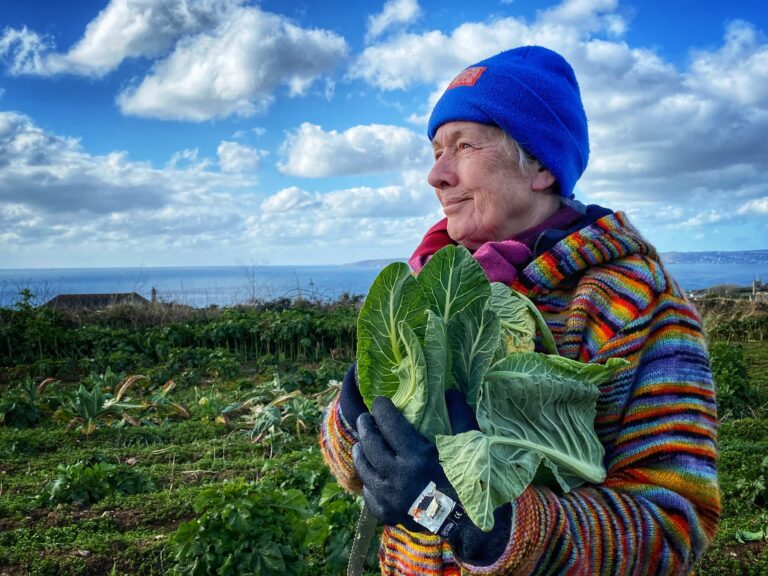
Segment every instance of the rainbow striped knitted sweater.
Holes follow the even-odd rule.
[[[409,532],[400,526],[384,528],[379,555],[381,572],[386,575],[476,574],[493,575],[532,574],[543,575],[688,574],[713,537],[720,509],[716,470],[716,407],[711,375],[699,317],[662,266],[655,251],[629,223],[623,213],[613,213],[572,234],[532,261],[520,274],[513,287],[533,300],[546,319],[562,356],[586,362],[602,362],[612,357],[623,357],[631,363],[600,391],[595,428],[605,448],[606,481],[600,485],[587,485],[563,495],[548,488],[530,487],[515,501],[511,536],[503,555],[489,567],[466,564],[455,557],[449,545],[435,536]],[[326,412],[320,442],[326,461],[342,486],[357,493],[361,488],[350,457],[355,434],[338,411],[338,398]]]

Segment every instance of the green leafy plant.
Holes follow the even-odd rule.
[[[304,396],[299,395],[291,398],[285,403],[282,418],[282,424],[294,427],[297,436],[302,432],[309,430],[314,430],[320,421],[322,414],[315,402],[311,399]]]
[[[169,539],[175,562],[174,573],[193,576],[213,574],[223,575],[254,574],[268,575],[302,574],[305,569],[303,551],[307,530],[308,504],[303,494],[297,490],[280,490],[268,485],[254,485],[240,480],[200,491],[194,503],[194,508],[199,518],[181,524]]]
[[[437,445],[441,463],[473,522],[485,531],[493,527],[493,509],[516,498],[534,480],[543,462],[547,469],[538,478],[551,477],[566,491],[587,481],[598,483],[606,477],[602,462],[604,451],[593,429],[598,388],[627,362],[613,358],[604,365],[589,365],[557,356],[553,337],[536,307],[520,294],[502,284],[489,283],[481,267],[464,247],[449,246],[436,253],[415,278],[403,262],[386,267],[375,280],[358,319],[358,366],[360,390],[368,406],[378,396],[389,396],[410,422]],[[445,402],[446,389],[460,388],[475,411],[482,430],[452,435]],[[543,347],[555,354],[534,353],[537,327]]]
[[[736,533],[735,538],[738,543],[743,544],[750,542],[762,541],[768,539],[768,525],[766,525],[757,530],[753,530],[739,529]]]
[[[206,362],[206,369],[208,374],[216,378],[225,380],[234,378],[238,375],[241,366],[239,362],[232,353],[225,349],[217,348],[209,353]]]
[[[343,573],[348,562],[355,531],[356,519],[359,513],[360,504],[357,500],[347,493],[335,482],[329,482],[324,486],[318,501],[319,513],[312,516],[308,521],[309,532],[307,539],[308,545],[320,548],[328,570],[335,574]],[[370,566],[375,565],[376,555],[378,547],[378,540],[373,539],[367,554],[367,561]]]
[[[743,478],[739,478],[736,484],[736,488],[742,498],[746,499],[751,504],[756,504],[764,506],[768,503],[768,455],[762,461],[757,475],[751,479]]]
[[[32,377],[28,377],[19,384],[7,400],[0,401],[0,424],[22,428],[27,428],[35,425],[43,418],[43,408],[40,403],[40,399],[47,386],[56,380],[48,377],[38,384]]]
[[[88,388],[92,388],[96,386],[103,390],[107,390],[113,394],[117,394],[123,380],[120,374],[113,372],[109,366],[102,372],[93,372],[89,374],[83,379],[82,384]]]
[[[219,424],[229,425],[232,419],[242,407],[242,403],[238,402],[231,402],[220,392],[213,388],[204,393],[195,388],[196,410],[202,419],[214,421]]]
[[[729,414],[736,417],[740,417],[749,414],[760,401],[760,396],[758,392],[751,384],[741,345],[724,342],[716,342],[709,347],[713,377],[716,385],[719,414],[721,418]]]
[[[173,400],[170,395],[176,386],[176,382],[172,379],[167,381],[164,385],[154,392],[149,399],[141,401],[141,406],[144,410],[144,414],[150,414],[158,417],[164,419],[171,417],[189,418],[191,414],[189,410],[183,403]]]
[[[140,408],[140,405],[120,402],[122,395],[127,389],[126,385],[121,386],[116,396],[103,392],[97,383],[89,390],[81,383],[78,389],[64,404],[58,412],[60,417],[69,420],[69,425],[77,427],[85,436],[90,436],[101,422],[114,420],[116,418],[121,418],[126,415],[126,411]]]
[[[245,404],[250,410],[250,414],[244,418],[244,422],[252,428],[250,433],[251,437],[259,441],[269,434],[275,434],[280,431],[293,433],[295,437],[308,430],[314,432],[320,421],[322,414],[315,397],[306,396],[299,389],[288,393],[280,394],[265,404],[250,402]],[[275,390],[282,392],[281,388]],[[323,391],[318,395],[323,396]]]
[[[82,506],[98,501],[108,495],[116,493],[123,494],[135,494],[153,490],[156,486],[152,478],[142,472],[97,459],[93,461],[79,461],[74,464],[59,464],[57,468],[58,473],[55,479],[47,484],[42,495],[42,499],[46,504],[72,503]]]

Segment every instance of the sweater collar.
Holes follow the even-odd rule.
[[[534,254],[522,259],[517,256],[508,264],[515,269],[514,280],[510,281],[513,275],[504,278],[517,289],[530,295],[550,291],[561,283],[593,266],[617,260],[632,254],[645,254],[658,259],[655,250],[630,223],[623,212],[614,213],[597,205],[585,206],[579,203],[567,202],[557,212],[544,222],[517,235],[512,240],[526,245]],[[447,245],[456,244],[447,234],[447,219],[442,219],[429,230],[409,260],[411,266],[417,273],[433,254]]]
[[[584,227],[569,234],[533,260],[518,276],[516,289],[522,289],[530,295],[551,290],[568,279],[576,277],[589,268],[621,259],[630,255],[643,254],[658,259],[656,251],[631,224],[623,212],[614,212],[601,217]]]

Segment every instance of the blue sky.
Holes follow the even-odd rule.
[[[344,263],[363,259],[407,257],[426,229],[442,215],[426,179],[432,156],[425,134],[426,117],[445,85],[464,67],[504,49],[525,44],[542,44],[563,53],[576,70],[589,119],[592,151],[589,168],[575,190],[579,199],[624,211],[660,251],[768,249],[768,8],[759,0],[565,0],[559,3],[529,0],[462,1],[392,0],[385,1],[335,0],[308,2],[228,0],[28,0],[0,6],[0,268]]]

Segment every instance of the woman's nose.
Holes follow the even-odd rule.
[[[428,175],[428,182],[433,188],[440,189],[456,186],[458,180],[453,161],[448,154],[444,153],[438,157]]]

